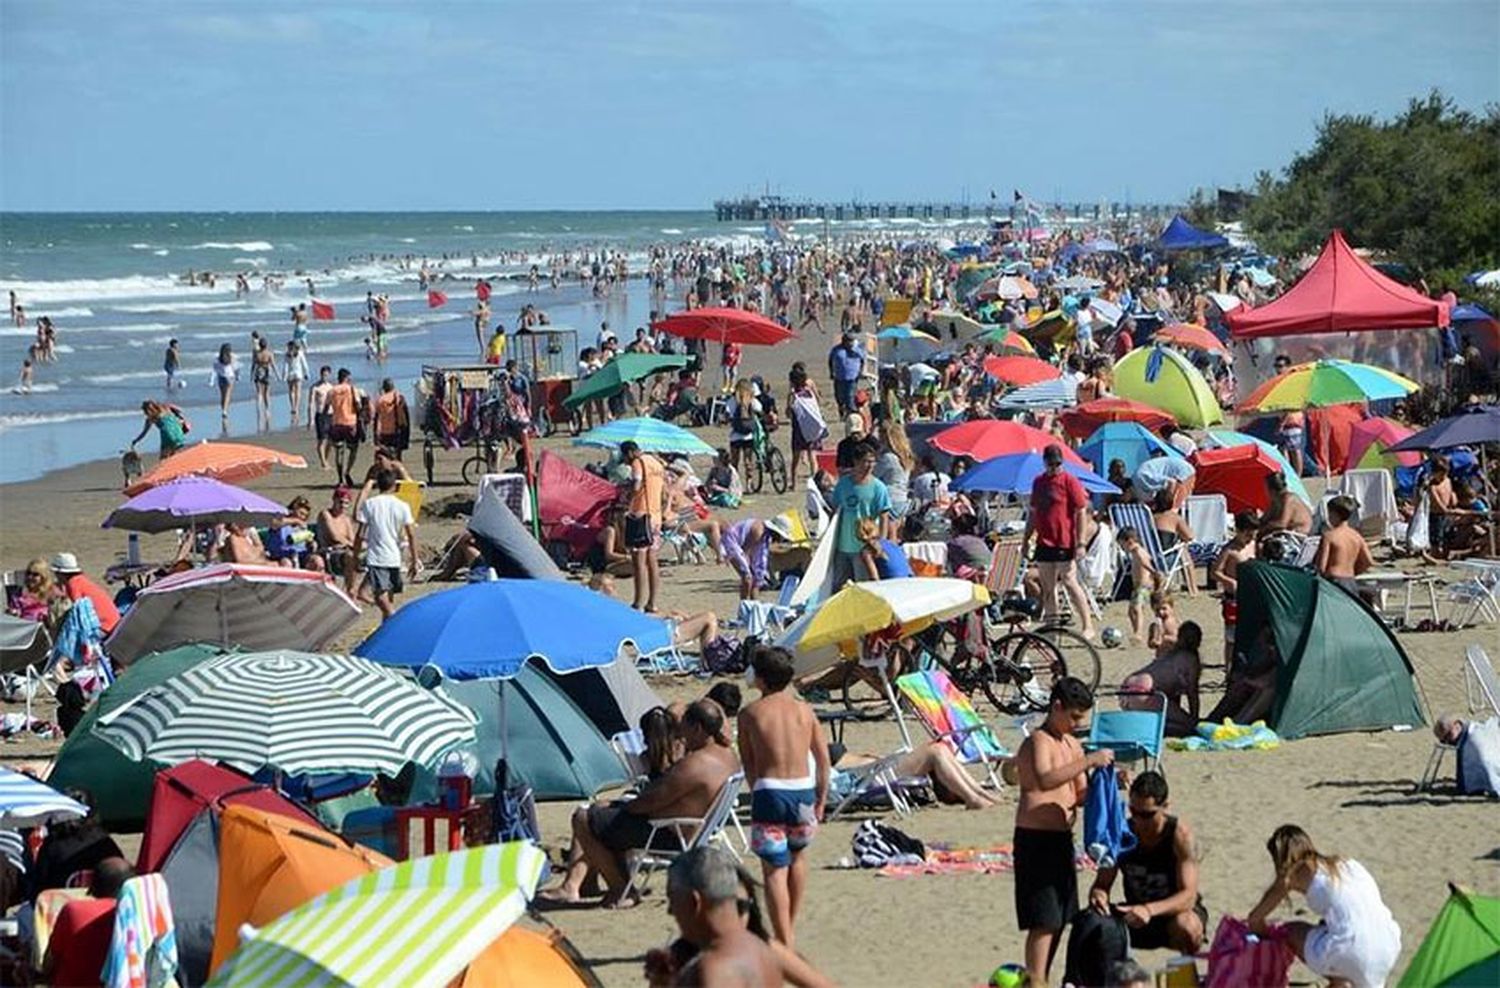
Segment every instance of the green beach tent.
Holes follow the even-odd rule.
[[[575,408],[588,401],[605,399],[614,395],[635,381],[666,370],[684,368],[688,362],[688,357],[680,355],[625,353],[614,358],[585,380],[564,400],[565,407]]]
[[[1478,895],[1450,885],[1450,896],[1437,916],[1400,982],[1398,988],[1466,988],[1470,986],[1489,988],[1500,984],[1500,898]]]
[[[1223,414],[1219,404],[1206,380],[1187,358],[1175,350],[1158,346],[1143,346],[1135,349],[1115,364],[1113,389],[1116,396],[1134,400],[1169,413],[1175,417],[1180,425],[1187,428],[1206,428],[1223,422]]]
[[[1265,657],[1265,650],[1273,641],[1280,665],[1269,725],[1285,738],[1423,724],[1425,719],[1414,688],[1414,669],[1397,639],[1362,600],[1311,571],[1278,563],[1251,560],[1238,569],[1238,644],[1247,650],[1252,667]],[[1269,629],[1269,637],[1255,637],[1253,629]]]
[[[153,788],[156,764],[132,761],[122,751],[92,733],[99,716],[112,712],[146,691],[224,651],[209,644],[191,644],[146,656],[131,664],[86,712],[60,750],[47,783],[57,789],[76,788],[89,792],[99,816],[108,829],[118,832],[137,832],[143,829]]]

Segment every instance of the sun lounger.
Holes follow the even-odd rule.
[[[899,762],[910,752],[904,748],[874,761],[838,771],[845,776],[844,796],[826,812],[827,819],[834,819],[846,812],[872,807],[888,808],[901,817],[910,814],[913,809],[909,795],[915,789],[930,791],[930,782],[925,778],[917,779],[900,777],[898,770]]]

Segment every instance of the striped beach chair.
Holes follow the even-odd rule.
[[[991,727],[981,719],[967,696],[957,689],[942,669],[930,669],[904,675],[897,679],[895,685],[903,698],[934,739],[947,743],[964,764],[982,764],[992,788],[1002,787],[994,765],[1010,755]]]

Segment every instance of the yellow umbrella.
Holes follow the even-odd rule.
[[[854,642],[866,636],[896,626],[903,635],[915,634],[931,625],[985,606],[992,599],[984,585],[954,578],[911,577],[869,582],[851,583],[827,600],[802,629],[795,648],[811,651],[830,645]]]

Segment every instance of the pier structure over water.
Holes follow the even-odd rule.
[[[977,203],[929,201],[877,202],[818,202],[807,200],[790,200],[775,195],[716,200],[713,207],[719,222],[760,222],[814,219],[832,221],[877,219],[958,220],[985,221],[1006,220],[1023,224],[1025,217],[1019,204],[998,200]],[[1064,218],[1082,222],[1106,222],[1132,220],[1167,220],[1182,207],[1175,204],[1154,204],[1095,202],[1046,205],[1048,216],[1055,219],[1060,212]]]

